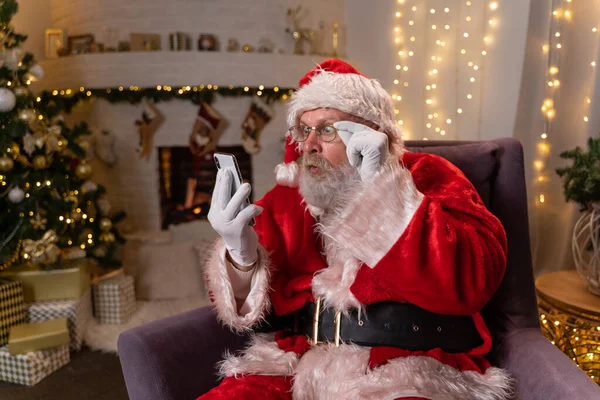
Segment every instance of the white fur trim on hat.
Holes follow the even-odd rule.
[[[276,166],[275,170],[276,178],[276,182],[280,185],[289,187],[294,188],[298,187],[299,172],[299,168],[297,162],[292,162],[290,163],[282,163]]]
[[[333,108],[364,119],[380,126],[380,130],[387,134],[392,144],[402,144],[400,127],[395,123],[394,109],[390,95],[386,92],[378,81],[357,74],[322,71],[312,77],[311,81],[300,88],[293,94],[288,113],[288,127],[298,124],[303,112],[319,108]]]

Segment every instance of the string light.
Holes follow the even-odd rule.
[[[591,96],[592,87],[588,86],[587,90],[588,92],[585,97],[583,107],[584,109],[583,114],[584,112],[584,116],[583,118],[584,122],[589,122],[589,119],[587,115],[589,112],[591,106],[591,100],[590,96]],[[592,33],[594,34],[594,40],[595,40],[597,44],[599,39],[597,35],[598,30],[596,26],[595,25],[592,29]],[[592,68],[595,68],[597,64],[596,60],[591,60],[590,64]]]
[[[548,42],[542,46],[543,53],[546,57],[547,66],[546,73],[546,95],[541,106],[541,110],[544,120],[544,129],[540,136],[541,142],[539,142],[537,147],[538,151],[537,157],[533,164],[536,172],[534,179],[537,185],[539,192],[537,198],[537,204],[540,205],[546,203],[545,186],[550,180],[546,177],[546,161],[550,155],[550,146],[547,141],[549,134],[552,130],[552,121],[556,117],[555,98],[556,92],[560,87],[561,83],[559,79],[560,69],[558,65],[559,55],[558,53],[563,47],[561,43],[563,25],[571,19],[572,15],[571,10],[560,8],[552,8],[552,14],[555,18],[551,18]],[[584,115],[583,119],[587,122],[588,118]],[[595,66],[595,62],[593,60],[590,65]]]
[[[483,74],[485,66],[485,58],[489,52],[489,46],[493,44],[493,30],[502,23],[495,14],[502,4],[499,0],[483,0],[483,7],[474,8],[471,0],[466,0],[457,10],[449,4],[437,3],[433,8],[431,3],[422,9],[405,1],[397,1],[398,7],[392,12],[399,16],[398,23],[394,26],[392,39],[398,47],[393,83],[396,92],[410,90],[407,94],[416,95],[421,91],[424,112],[418,114],[411,111],[411,115],[417,115],[423,125],[416,123],[422,129],[417,132],[422,139],[434,132],[448,136],[455,132],[460,132],[460,126],[467,119],[478,119],[478,135],[481,130],[483,87],[484,81],[479,74]],[[410,84],[415,73],[423,74],[422,85],[415,89]],[[450,104],[445,93],[451,88],[444,85],[454,85],[456,100]],[[402,124],[414,132],[414,118],[405,118]],[[453,62],[456,70],[456,78],[446,75],[449,71],[447,62]],[[410,63],[416,59],[425,68],[416,70]],[[460,77],[465,65],[468,65],[468,76]],[[401,116],[400,110],[393,109],[398,123]],[[455,26],[451,22],[459,19],[464,22]],[[399,101],[402,97],[398,92],[393,100]],[[472,25],[475,21],[481,25],[481,29]],[[471,107],[465,107],[463,103],[470,101]],[[396,41],[401,31],[403,36]]]

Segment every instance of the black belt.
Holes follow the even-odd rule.
[[[366,316],[362,315],[359,321],[357,310],[352,310],[348,316],[340,315],[333,309],[320,309],[316,332],[317,342],[336,342],[336,326],[339,325],[339,340],[343,342],[352,342],[358,345],[373,347],[379,346],[396,347],[413,351],[425,351],[437,348],[449,353],[465,352],[480,346],[483,342],[471,316],[458,316],[433,313],[411,304],[392,302],[380,302],[366,306]],[[272,328],[278,330],[287,329],[295,333],[308,336],[314,340],[315,328],[314,320],[316,307],[320,308],[320,304],[307,303],[303,308],[291,315],[269,320]],[[338,324],[336,324],[336,318],[340,319]]]

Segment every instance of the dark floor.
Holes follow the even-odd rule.
[[[114,354],[95,351],[84,348],[79,352],[71,354],[71,362],[32,387],[21,386],[0,381],[0,399],[5,400],[104,400],[127,400],[128,398],[120,364],[118,356]]]

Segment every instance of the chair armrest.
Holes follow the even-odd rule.
[[[210,307],[205,307],[145,324],[122,333],[118,340],[119,355],[130,400],[167,400],[194,399],[214,387],[218,381],[214,364],[220,360],[225,349],[237,350],[243,347],[247,338],[243,336],[238,336],[221,326]]]
[[[528,328],[515,331],[508,335],[501,345],[496,355],[496,365],[507,369],[516,381],[517,397],[526,400],[544,400],[585,399],[600,398],[600,388],[562,352],[548,341],[541,333],[539,328]]]

